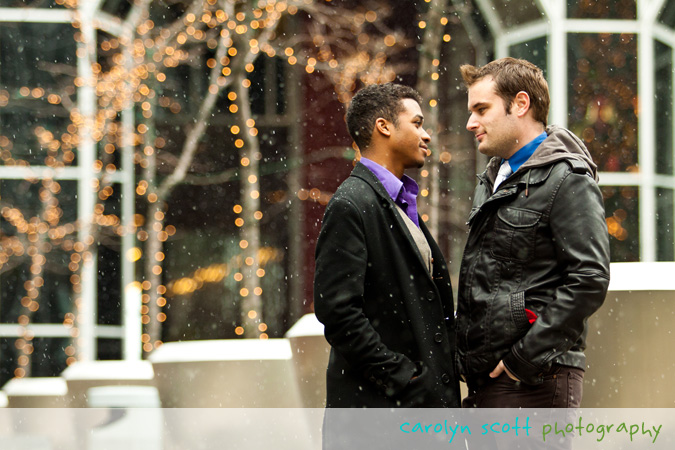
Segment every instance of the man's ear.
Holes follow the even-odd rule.
[[[385,119],[383,118],[379,118],[376,120],[375,127],[375,131],[387,137],[391,135],[391,123]]]
[[[528,93],[524,91],[519,91],[516,95],[512,103],[512,112],[518,117],[523,117],[527,114],[530,109],[530,98]]]

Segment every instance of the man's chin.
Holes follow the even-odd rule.
[[[495,156],[494,151],[493,153],[489,147],[487,147],[479,145],[478,147],[478,151],[482,154],[486,156],[491,157]]]

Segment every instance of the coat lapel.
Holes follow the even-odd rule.
[[[404,220],[400,215],[396,205],[378,178],[366,167],[362,163],[357,163],[351,175],[359,178],[364,181],[377,193],[383,208],[389,210],[401,232],[406,236],[408,244],[415,255],[418,262],[424,268],[424,272],[431,278],[426,265],[423,260],[419,250]],[[428,236],[428,232],[425,227],[424,229],[421,228],[433,252],[433,247],[429,241]],[[418,215],[421,226],[423,225],[421,219]]]

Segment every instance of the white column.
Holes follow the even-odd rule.
[[[140,284],[136,279],[135,268],[135,261],[129,260],[129,251],[137,245],[134,223],[135,204],[134,129],[135,131],[134,106],[132,94],[133,87],[127,81],[123,95],[127,96],[125,109],[121,110],[122,141],[121,168],[122,175],[121,222],[126,229],[121,237],[122,243],[121,259],[122,309],[123,351],[122,358],[126,360],[142,360],[142,338],[143,329],[141,321],[142,291]],[[127,44],[122,46],[125,68],[129,73],[134,67],[132,49],[132,44],[135,32],[133,25],[134,17],[128,17],[120,32],[122,39]]]
[[[638,20],[639,24],[638,47],[638,108],[639,112],[638,121],[638,160],[642,181],[639,192],[640,262],[650,262],[656,260],[656,192],[654,183],[655,163],[655,130],[654,93],[654,49],[652,29],[655,16],[651,13],[650,2],[646,0],[638,0],[637,5]]]
[[[548,66],[549,86],[551,99],[551,103],[549,115],[549,123],[566,127],[568,122],[568,97],[567,93],[568,81],[567,53],[566,18],[566,2],[560,1],[548,3],[549,18],[551,26],[549,38],[549,43],[547,56]]]
[[[141,314],[141,288],[135,280],[135,261],[130,260],[128,256],[130,250],[135,246],[136,242],[134,229],[135,199],[134,152],[133,140],[134,120],[133,103],[130,102],[129,107],[122,111],[122,138],[121,173],[122,177],[121,184],[122,191],[121,196],[121,224],[126,228],[121,238],[121,280],[123,297],[122,302],[123,351],[122,357],[126,360],[140,360],[142,355],[141,337],[142,333]],[[132,57],[128,56],[128,61]]]
[[[78,240],[82,242],[91,235],[92,225],[92,217],[96,201],[95,193],[92,187],[92,182],[96,178],[93,173],[93,164],[96,153],[96,143],[93,138],[92,134],[96,109],[96,97],[92,80],[92,64],[95,60],[96,33],[93,24],[92,2],[81,2],[79,9],[81,23],[80,28],[83,37],[82,42],[78,43],[77,68],[78,77],[84,81],[77,93],[77,107],[85,123],[80,130],[80,142],[78,148],[78,166],[80,170],[80,177],[78,185],[78,217],[80,224]],[[76,307],[79,333],[77,344],[80,360],[92,360],[96,358],[96,341],[95,332],[97,313],[97,246],[95,242],[87,248],[93,257],[88,261],[82,260],[81,273],[81,293],[75,296],[79,299],[79,307]]]

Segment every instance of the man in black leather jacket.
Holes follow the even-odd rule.
[[[479,176],[469,220],[470,230],[461,266],[456,324],[459,372],[468,384],[470,394],[463,402],[463,407],[575,407],[580,405],[585,365],[584,353],[588,319],[603,303],[609,282],[609,245],[602,196],[597,184],[597,168],[584,144],[568,130],[546,126],[549,103],[548,87],[540,69],[527,61],[505,57],[479,68],[467,65],[460,67],[468,91],[469,120],[466,128],[476,135],[479,151],[492,157],[485,171]]]

